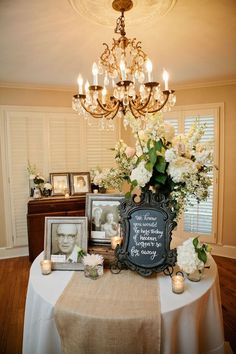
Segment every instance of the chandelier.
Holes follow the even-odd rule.
[[[136,40],[136,38],[130,39],[126,38],[124,13],[132,8],[133,4],[131,0],[114,0],[112,4],[113,9],[120,12],[121,14],[116,21],[115,33],[120,34],[119,39],[113,39],[111,47],[104,43],[105,48],[99,59],[98,63],[93,63],[92,69],[93,81],[91,85],[87,80],[83,87],[84,81],[80,73],[78,77],[78,93],[73,96],[72,105],[73,109],[79,114],[83,114],[86,119],[91,116],[97,119],[101,118],[104,126],[104,121],[108,123],[107,126],[112,128],[112,120],[117,116],[123,117],[128,111],[136,118],[142,118],[147,113],[152,113],[169,110],[175,105],[176,101],[174,90],[170,90],[168,84],[169,76],[166,70],[163,71],[164,90],[160,84],[153,80],[152,69],[152,63],[148,56],[142,49],[141,42]],[[99,76],[103,77],[101,80]]]

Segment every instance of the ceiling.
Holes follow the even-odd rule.
[[[89,4],[93,14],[97,14],[97,19],[88,10],[83,13],[75,11],[71,3],[76,4],[76,0],[0,0],[0,83],[11,84],[26,84],[40,86],[76,87],[76,82],[79,71],[86,78],[90,80],[92,63],[97,60],[103,49],[102,42],[111,43],[114,33],[115,23],[119,13],[113,10],[111,4],[113,0],[79,0],[83,4]],[[236,0],[161,0],[162,3],[167,2],[172,4],[172,8],[163,16],[153,15],[155,0],[145,0],[146,8],[142,7],[144,0],[134,0],[134,9],[126,14],[126,27],[127,37],[135,37],[142,42],[142,48],[152,60],[154,78],[158,81],[164,67],[170,72],[170,86],[177,85],[196,85],[208,82],[222,82],[236,80]],[[106,19],[109,14],[114,23],[111,28],[103,19],[103,12]],[[138,19],[137,24],[133,22],[134,17]],[[99,9],[94,6],[99,3]],[[135,12],[135,17],[130,16]]]

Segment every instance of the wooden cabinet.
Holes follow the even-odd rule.
[[[29,258],[31,262],[43,251],[44,247],[44,233],[45,217],[56,216],[85,216],[85,196],[80,196],[76,197],[70,197],[69,199],[61,198],[44,198],[36,200],[30,200],[28,203],[28,211],[27,218],[28,234]]]

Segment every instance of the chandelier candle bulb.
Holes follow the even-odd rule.
[[[118,236],[115,236],[111,237],[111,247],[114,251],[117,245],[121,245],[122,241],[122,237]]]
[[[149,58],[146,62],[146,67],[148,75],[148,82],[151,82],[152,80],[152,63],[150,59]]]
[[[98,84],[98,67],[96,63],[97,62],[94,62],[92,67],[93,81],[93,85],[97,86]]]
[[[89,91],[89,85],[90,87],[88,80],[87,80],[85,84],[85,89],[86,95]]]
[[[126,69],[124,60],[122,60],[120,61],[120,65],[121,77],[122,81],[126,80]]]
[[[79,94],[83,94],[83,79],[81,75],[82,74],[79,74],[77,80],[78,85],[79,89]]]
[[[172,289],[173,293],[180,294],[184,292],[184,277],[181,275],[175,275],[171,277],[172,281]]]
[[[47,275],[51,273],[51,268],[52,262],[49,260],[42,260],[40,263],[41,268],[41,272],[43,275]]]
[[[107,90],[105,86],[102,90],[102,104],[105,104],[106,102],[106,98]]]
[[[163,72],[163,79],[165,87],[165,90],[169,90],[168,85],[169,75],[167,71],[165,69]]]

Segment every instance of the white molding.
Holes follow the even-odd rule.
[[[0,88],[21,89],[36,90],[51,91],[74,92],[76,92],[77,88],[76,85],[48,85],[28,83],[0,82]],[[235,79],[221,80],[211,81],[201,82],[176,84],[174,83],[175,88],[176,92],[178,90],[184,90],[202,88],[214,87],[223,86],[235,85],[236,83],[236,79],[234,78]]]
[[[0,259],[14,258],[17,257],[28,256],[29,254],[28,246],[24,246],[22,247],[4,248],[0,248]]]
[[[224,86],[235,85],[236,83],[236,79],[232,79],[228,80],[212,81],[206,82],[192,83],[180,84],[182,83],[174,85],[175,87],[175,91],[180,90],[185,90],[203,88],[215,87]]]
[[[215,245],[211,244],[212,248],[212,252],[210,253],[213,255],[220,256],[228,258],[236,259],[236,246],[220,245]]]

